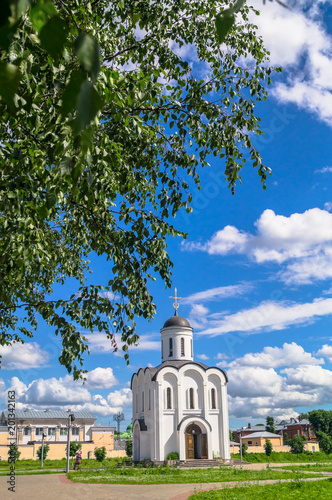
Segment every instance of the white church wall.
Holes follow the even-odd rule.
[[[201,374],[196,370],[190,369],[186,369],[183,373],[181,380],[181,385],[183,400],[183,414],[185,415],[194,414],[201,415],[203,411],[204,406],[203,389],[203,378]],[[193,390],[193,399],[191,394],[191,390]]]

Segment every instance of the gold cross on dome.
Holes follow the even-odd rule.
[[[168,298],[175,299],[175,303],[174,301],[173,306],[175,309],[175,315],[177,315],[177,310],[179,307],[178,300],[182,300],[183,299],[182,297],[178,297],[177,294],[177,288],[175,288],[175,297],[171,296]]]

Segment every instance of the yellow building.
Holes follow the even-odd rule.
[[[115,427],[97,426],[94,425],[96,418],[91,412],[82,411],[42,410],[15,410],[15,419],[8,418],[8,411],[3,411],[1,415],[0,424],[0,457],[7,460],[8,448],[8,443],[13,440],[13,435],[9,436],[9,427],[15,429],[15,440],[21,453],[20,459],[38,459],[37,452],[41,445],[43,435],[44,437],[44,443],[49,445],[48,459],[60,459],[66,457],[66,451],[69,415],[73,414],[75,418],[71,423],[70,428],[70,441],[76,441],[82,444],[82,458],[94,458],[94,449],[105,446],[107,457],[116,457],[125,456],[125,450],[114,450],[114,433]]]

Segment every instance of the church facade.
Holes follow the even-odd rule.
[[[133,460],[149,459],[154,462],[164,461],[169,453],[177,452],[180,460],[197,459],[220,457],[226,461],[230,460],[230,449],[227,392],[227,376],[224,370],[214,367],[209,367],[202,363],[193,361],[193,329],[186,319],[177,315],[177,301],[175,301],[175,315],[167,320],[161,330],[161,347],[162,363],[156,367],[141,368],[132,377],[131,386],[133,397]]]

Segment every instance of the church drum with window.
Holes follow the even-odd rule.
[[[178,452],[180,460],[197,459],[220,457],[226,461],[230,461],[230,450],[227,393],[227,376],[224,370],[214,367],[209,367],[202,363],[193,361],[193,329],[185,318],[178,316],[176,306],[175,315],[166,321],[161,331],[162,363],[156,367],[141,368],[132,377],[131,386],[133,394],[133,461],[148,459],[154,462],[163,462],[171,452]]]

